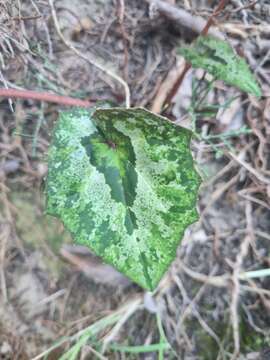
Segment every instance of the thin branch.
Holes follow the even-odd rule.
[[[252,208],[251,203],[247,201],[246,206],[247,229],[247,233],[240,247],[240,251],[236,257],[236,261],[234,265],[232,277],[233,289],[232,288],[231,304],[230,309],[233,334],[234,344],[234,352],[231,360],[235,360],[238,358],[240,351],[240,335],[239,322],[238,305],[241,293],[240,286],[239,278],[245,257],[247,256],[250,246],[253,240],[254,232],[253,234],[252,213]]]
[[[234,160],[242,166],[250,173],[254,175],[257,179],[269,186],[270,184],[270,178],[268,177],[266,177],[255,169],[248,163],[246,161],[242,160],[242,153],[235,155],[234,153],[230,152],[228,152],[228,155]]]
[[[224,8],[227,4],[229,0],[221,0],[219,4],[212,14],[201,32],[201,35],[206,35],[213,24],[214,23],[214,19]],[[182,73],[176,81],[172,89],[168,95],[166,99],[166,104],[170,104],[177,91],[181,84],[186,74],[191,67],[191,64],[187,63],[186,63],[185,67]]]
[[[201,16],[195,15],[184,9],[171,4],[167,1],[161,0],[145,0],[150,6],[150,12],[151,10],[155,13],[156,11],[166,18],[175,23],[181,27],[184,27],[193,31],[199,34],[201,34],[207,23],[207,21]],[[224,35],[216,27],[211,29],[210,29],[209,33],[212,35],[221,39],[224,39]]]
[[[28,100],[35,100],[48,102],[55,103],[68,106],[85,107],[87,107],[86,108],[91,106],[91,102],[86,100],[83,100],[66,96],[62,96],[50,93],[43,92],[39,92],[27,90],[9,89],[0,89],[0,97],[8,98],[9,99],[14,98],[18,98]]]
[[[121,77],[116,74],[111,70],[102,65],[96,60],[91,57],[87,56],[82,53],[69,42],[64,36],[61,31],[56,12],[54,5],[54,0],[49,0],[49,2],[54,23],[58,35],[64,44],[78,56],[90,64],[94,66],[108,75],[117,81],[124,87],[125,93],[125,97],[126,107],[129,108],[130,106],[130,90],[128,85]]]
[[[210,28],[214,23],[214,21],[215,17],[221,13],[226,6],[229,0],[221,0],[218,5],[214,12],[210,17],[208,20],[206,25],[202,31],[201,35],[206,35],[208,32]]]
[[[188,71],[191,67],[191,64],[187,63],[185,63],[185,66],[183,71],[178,78],[175,83],[173,87],[169,93],[166,99],[165,104],[170,104],[173,98],[177,92],[180,86],[183,81],[184,78]]]

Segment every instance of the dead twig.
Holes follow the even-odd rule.
[[[199,282],[203,282],[216,287],[225,287],[228,285],[228,281],[230,277],[228,274],[216,276],[202,274],[195,271],[194,271],[186,266],[182,263],[180,265],[181,270],[182,270],[189,276],[193,279],[199,281]]]
[[[23,21],[34,20],[39,19],[43,16],[39,15],[34,15],[32,16],[19,17],[17,16],[12,18],[12,20],[17,21]]]
[[[240,156],[241,154],[238,156],[231,152],[228,152],[229,156],[242,166],[250,173],[254,175],[257,179],[264,183],[268,185],[270,185],[270,179],[266,177],[260,173],[255,169],[248,163],[246,161],[242,160]]]
[[[221,0],[213,13],[210,17],[200,33],[200,35],[206,35],[209,31],[210,27],[213,25],[215,17],[223,10],[228,2],[228,0]],[[182,73],[176,81],[173,86],[166,99],[166,104],[170,104],[178,89],[183,81],[184,78],[189,69],[191,68],[191,64],[187,63],[186,63],[185,67]]]
[[[1,289],[3,298],[5,303],[9,302],[8,301],[8,296],[6,280],[5,273],[5,269],[6,249],[8,240],[10,233],[10,229],[9,225],[4,226],[3,224],[4,229],[2,229],[2,233],[0,237],[0,242],[1,246],[0,251],[0,271]]]
[[[252,207],[250,202],[246,202],[246,207],[247,229],[247,233],[242,244],[241,243],[240,251],[236,258],[236,261],[234,266],[232,278],[233,286],[231,306],[230,311],[231,309],[231,318],[233,331],[234,345],[234,351],[232,359],[237,359],[240,352],[240,343],[239,322],[238,309],[238,305],[240,294],[240,284],[239,279],[244,259],[247,255],[252,241],[254,236],[252,221]]]
[[[230,180],[223,184],[221,185],[220,183],[219,185],[215,191],[213,191],[213,192],[210,199],[207,204],[207,205],[201,213],[200,223],[202,222],[204,217],[209,210],[217,200],[233,186],[237,182],[239,178],[239,174],[235,174]]]
[[[247,9],[254,6],[257,2],[258,3],[259,0],[256,0],[252,2],[251,3],[240,6],[237,8],[231,11],[232,13],[236,13],[241,11],[245,9]]]
[[[151,107],[151,111],[155,113],[159,113],[161,112],[166,101],[166,99],[168,95],[171,90],[171,85],[174,81],[175,78],[179,78],[179,76],[183,73],[186,66],[186,65],[185,61],[183,57],[181,57],[176,66],[171,69],[159,88],[152,105]]]
[[[84,107],[87,108],[91,106],[91,102],[86,100],[83,100],[66,96],[62,96],[50,93],[42,92],[38,92],[29,90],[7,89],[0,89],[0,97],[8,98],[9,99],[14,98],[18,98],[28,100],[35,100],[48,102],[55,103],[68,106]]]
[[[128,48],[128,35],[125,28],[124,24],[125,10],[125,1],[123,0],[118,0],[119,4],[118,15],[119,22],[121,34],[122,34],[124,50],[124,78],[126,82],[128,78],[128,61],[129,57]]]
[[[202,33],[207,24],[207,20],[200,16],[192,14],[184,9],[175,6],[167,1],[157,0],[146,0],[150,5],[151,11],[160,13],[163,16],[176,23],[181,27],[185,27],[199,34]],[[224,35],[216,28],[212,28],[209,32],[211,36],[212,35],[219,38],[224,39]]]
[[[207,286],[207,281],[203,284],[196,294],[193,299],[189,299],[186,291],[180,278],[175,275],[174,274],[173,279],[181,293],[185,303],[189,304],[185,308],[180,316],[179,320],[177,324],[177,329],[182,332],[183,325],[186,318],[192,313],[193,316],[195,316],[202,328],[215,340],[219,347],[221,353],[223,354],[224,350],[221,342],[218,336],[204,320],[197,309],[196,304],[202,296]],[[211,272],[214,273],[215,269]],[[210,279],[212,275],[209,275]]]
[[[102,352],[103,354],[106,350],[108,346],[117,336],[119,332],[128,319],[136,312],[141,305],[140,299],[138,302],[134,301],[123,315],[122,317],[116,324],[112,329],[106,336],[103,340]]]

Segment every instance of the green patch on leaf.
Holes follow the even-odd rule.
[[[49,152],[49,169],[47,181],[47,213],[60,218],[77,243],[90,247],[94,253],[145,288],[153,290],[175,257],[177,247],[187,226],[197,220],[198,216],[196,209],[197,193],[201,180],[194,168],[192,156],[189,147],[191,135],[190,131],[175,125],[167,120],[143,109],[132,109],[110,108],[112,109],[75,110],[71,112],[62,113],[55,127],[53,139]]]
[[[201,68],[205,70],[216,78],[222,80],[228,84],[236,87],[246,92],[259,97],[261,96],[261,90],[255,78],[251,72],[245,60],[237,55],[228,43],[222,40],[209,36],[199,36],[196,40],[190,47],[179,48],[179,52],[194,68]]]

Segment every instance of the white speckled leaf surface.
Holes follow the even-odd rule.
[[[164,118],[143,109],[129,109],[113,108],[111,109],[94,109],[90,111],[79,109],[61,114],[55,128],[52,142],[49,152],[49,169],[47,181],[47,213],[60,218],[77,243],[88,246],[97,255],[146,289],[153,290],[175,257],[177,247],[187,226],[197,220],[196,204],[198,188],[201,180],[194,168],[192,156],[189,147],[191,135],[190,131],[175,125]]]
[[[258,97],[262,96],[261,90],[245,59],[238,56],[227,42],[210,36],[199,36],[193,44],[189,47],[183,47],[179,49],[179,53],[196,68],[201,68],[213,75],[215,79],[222,80],[228,84],[232,85],[246,92],[254,95]]]

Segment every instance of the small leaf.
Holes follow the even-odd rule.
[[[248,93],[252,94],[258,97],[261,97],[261,90],[255,78],[251,72],[245,60],[237,55],[235,53],[229,44],[222,40],[209,36],[199,36],[196,40],[190,47],[179,48],[179,52],[194,68],[202,68],[215,77]]]
[[[193,166],[193,160],[189,147],[191,132],[143,109],[129,109],[113,108],[88,111],[82,109],[71,112],[62,113],[55,127],[53,139],[49,152],[49,169],[47,181],[47,212],[60,218],[77,243],[90,247],[94,253],[145,288],[153,290],[175,256],[177,247],[186,227],[197,220],[196,201],[200,178]]]

